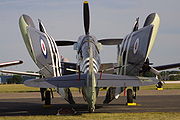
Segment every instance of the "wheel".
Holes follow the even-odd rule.
[[[158,82],[156,86],[158,88],[162,88],[163,85],[162,82]]]
[[[132,89],[128,89],[127,92],[127,103],[133,103],[133,93]]]
[[[48,89],[45,93],[45,105],[50,105],[51,103],[51,94],[49,90]]]
[[[91,107],[93,108],[89,107],[88,106],[89,113],[93,113],[95,110],[95,108]]]
[[[89,113],[91,113],[95,112],[95,105],[88,105],[88,109]]]

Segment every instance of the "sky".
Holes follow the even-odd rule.
[[[155,12],[159,14],[161,21],[160,26],[154,46],[149,56],[150,62],[154,63],[154,66],[180,62],[180,13],[179,15],[180,7],[179,8],[180,0],[113,0],[89,0],[90,10],[90,34],[94,35],[97,39],[106,38],[123,38],[132,31],[132,28],[136,18],[140,16],[140,27],[142,27],[147,16],[151,13]],[[38,71],[38,69],[28,53],[21,35],[19,27],[19,18],[22,14],[26,14],[30,16],[33,20],[37,27],[37,20],[41,19],[44,24],[46,28],[48,33],[55,39],[60,39],[77,40],[79,36],[84,34],[83,22],[82,9],[83,0],[0,0],[0,62],[3,62],[15,60],[23,60],[24,64],[5,68],[6,69],[25,71]],[[100,53],[102,62],[116,62],[117,51],[115,46],[105,46]],[[67,58],[72,62],[76,62],[76,53],[72,47],[59,47],[60,54]]]

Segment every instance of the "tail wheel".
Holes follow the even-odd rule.
[[[88,107],[89,113],[93,113],[95,110],[95,108],[93,107]]]
[[[48,89],[45,93],[45,105],[50,105],[51,103],[51,93]]]
[[[127,103],[133,103],[133,93],[132,89],[128,89],[127,92]]]

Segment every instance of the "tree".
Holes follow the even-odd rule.
[[[21,76],[19,75],[13,75],[12,77],[7,79],[7,83],[10,84],[19,84],[23,83],[23,80]]]

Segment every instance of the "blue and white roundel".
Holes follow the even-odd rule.
[[[46,46],[43,39],[41,37],[40,39],[41,49],[43,54],[46,59],[47,57],[47,51]]]
[[[137,38],[134,44],[133,53],[136,54],[138,50],[139,46],[139,38]]]

